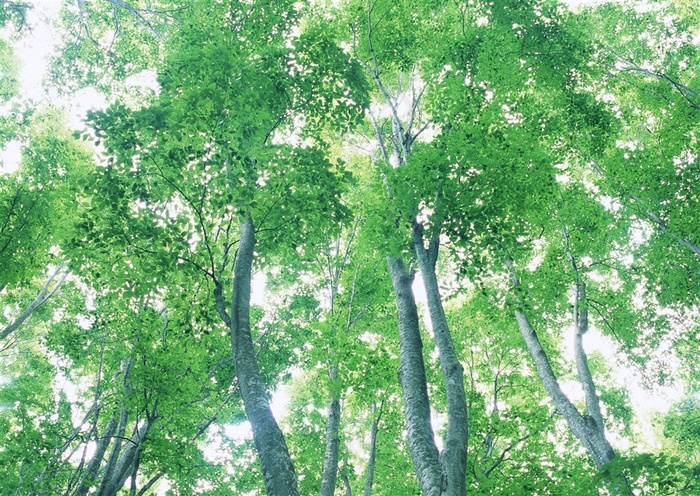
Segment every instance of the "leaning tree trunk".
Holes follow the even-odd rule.
[[[60,288],[66,279],[68,273],[63,266],[59,266],[49,277],[47,281],[33,301],[27,307],[16,319],[0,330],[0,340],[5,339],[18,329],[28,318],[54,296]],[[52,283],[60,274],[61,277],[51,290]]]
[[[254,225],[251,217],[248,212],[240,227],[240,241],[234,268],[233,292],[230,318],[227,312],[223,297],[223,288],[220,282],[216,281],[215,295],[218,311],[224,321],[230,328],[235,368],[246,414],[251,426],[268,496],[298,496],[297,482],[293,466],[284,437],[270,409],[266,388],[261,378],[250,329],[250,305],[252,266],[254,254],[255,240]]]
[[[579,282],[575,288],[575,314],[576,326],[574,343],[578,375],[584,389],[587,411],[587,415],[582,415],[563,392],[555,375],[537,335],[522,307],[522,302],[518,302],[520,307],[514,313],[529,352],[533,359],[541,381],[560,414],[564,417],[572,432],[582,443],[592,458],[595,466],[599,469],[615,457],[615,452],[605,437],[604,426],[597,394],[587,363],[587,358],[582,346],[582,335],[587,331],[588,323],[585,298],[585,285]],[[515,275],[512,262],[508,262],[507,266],[511,272],[511,279],[515,288],[519,287],[519,281]]]
[[[96,481],[98,472],[100,465],[112,439],[117,427],[117,420],[113,415],[96,443],[96,449],[88,465],[86,472],[82,477],[78,486],[72,494],[74,496],[83,496],[87,494],[92,484]]]
[[[600,468],[606,463],[612,460],[615,455],[613,450],[604,435],[602,421],[593,417],[589,409],[589,415],[582,415],[563,392],[550,365],[545,352],[540,343],[537,335],[524,312],[516,309],[515,314],[522,334],[528,349],[535,363],[540,379],[558,411],[564,418],[574,434],[583,444],[591,456],[596,467]],[[576,340],[581,340],[579,335]]]
[[[404,413],[407,430],[408,445],[423,496],[440,496],[446,486],[446,475],[443,471],[431,424],[430,403],[427,390],[427,382],[423,354],[423,346],[420,332],[418,315],[412,287],[414,276],[405,266],[403,260],[399,258],[389,257],[388,262],[398,310],[400,358],[399,378],[403,392],[404,402]]]

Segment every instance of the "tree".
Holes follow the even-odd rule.
[[[267,388],[260,374],[251,334],[250,311],[251,278],[256,250],[268,256],[299,243],[297,233],[323,227],[327,219],[341,219],[345,212],[340,201],[343,176],[326,157],[319,132],[330,124],[315,124],[316,115],[327,113],[326,105],[336,107],[336,126],[345,127],[359,112],[340,89],[357,71],[340,50],[315,32],[299,38],[294,53],[285,46],[296,15],[292,6],[277,3],[225,12],[210,6],[212,24],[201,25],[198,14],[182,27],[171,56],[161,75],[162,92],[153,104],[135,112],[120,104],[92,117],[98,138],[104,138],[108,151],[117,157],[96,174],[98,182],[94,191],[105,200],[96,206],[98,217],[109,211],[112,219],[95,231],[107,240],[111,249],[121,245],[125,256],[132,250],[163,277],[181,263],[208,279],[219,316],[230,331],[235,368],[246,413],[252,427],[268,494],[296,494],[296,479],[284,438],[268,406]],[[305,135],[317,142],[309,148],[276,143],[275,133],[285,133],[288,119],[308,117]],[[318,91],[338,91],[346,100],[341,109],[336,102],[311,106]],[[307,65],[303,49],[310,49],[309,57],[322,47],[328,62],[325,66]],[[330,71],[333,77],[325,82],[313,77],[316,71]],[[93,262],[84,258],[84,268]],[[290,65],[300,74],[288,71]],[[140,228],[128,227],[136,222]]]
[[[58,25],[69,26],[46,84],[63,93],[91,86],[103,92],[110,105],[87,116],[87,127],[72,138],[59,110],[19,99],[10,42],[0,48],[0,63],[9,76],[0,81],[2,142],[23,148],[19,171],[0,176],[0,472],[4,494],[284,494],[572,494],[692,494],[699,474],[692,452],[697,313],[696,164],[696,9],[684,0],[665,5],[604,5],[571,11],[554,0],[475,4],[349,0],[331,5],[268,1],[220,3],[201,0],[185,5],[104,1],[64,6]],[[657,418],[658,450],[638,430],[640,409],[620,377],[624,366],[652,389],[682,375],[688,399]],[[129,89],[133,75],[156,74],[157,89]],[[275,419],[270,405],[286,397],[287,413]],[[594,342],[604,342],[613,351],[593,352]],[[265,298],[253,298],[265,278]],[[679,363],[677,373],[659,363]]]

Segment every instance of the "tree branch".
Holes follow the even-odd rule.
[[[11,323],[4,328],[0,333],[0,339],[4,339],[18,329],[30,316],[50,299],[54,296],[66,279],[68,272],[64,270],[64,266],[60,265],[49,277],[47,281],[39,292],[37,296],[20,315]],[[52,289],[49,291],[53,282],[59,275],[61,276]]]

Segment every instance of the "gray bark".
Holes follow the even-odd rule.
[[[297,482],[293,466],[284,437],[270,409],[266,388],[261,378],[250,329],[250,315],[251,277],[255,243],[254,227],[250,214],[247,214],[240,228],[240,241],[234,268],[233,294],[231,306],[231,315],[227,315],[221,283],[216,281],[215,295],[217,308],[223,320],[231,328],[231,337],[235,368],[247,417],[251,425],[268,496],[298,496]]]
[[[126,427],[128,419],[128,407],[123,407],[120,414],[119,422],[111,453],[108,459],[106,469],[102,478],[101,483],[96,493],[98,495],[102,495],[109,484],[113,476],[121,450],[126,431]]]
[[[404,413],[407,429],[408,445],[423,496],[436,496],[441,494],[446,484],[446,477],[441,466],[430,418],[430,404],[427,389],[427,382],[422,350],[422,339],[420,334],[419,321],[414,295],[412,290],[413,274],[407,270],[402,259],[389,257],[388,262],[398,310],[400,358],[399,379],[403,391],[404,403]]]
[[[337,353],[336,349],[330,349],[330,356],[329,383],[331,387],[331,398],[326,426],[325,443],[325,451],[320,496],[334,496],[339,468],[339,461],[341,409],[340,400]],[[355,222],[341,260],[335,266],[334,261],[341,253],[341,238],[339,234],[335,244],[335,254],[333,255],[328,245],[329,241],[326,237],[326,247],[325,254],[326,260],[327,282],[330,293],[330,304],[329,317],[334,320],[335,308],[335,303],[339,288],[341,275],[347,264],[351,246],[358,228],[359,222],[359,217]],[[353,322],[352,315],[352,309],[355,292],[355,279],[352,286],[345,329],[346,337]],[[319,261],[319,265],[324,269],[324,264]],[[337,332],[333,325],[333,336]]]
[[[36,297],[16,319],[0,331],[0,339],[5,339],[18,329],[33,313],[46,303],[49,299],[53,297],[65,280],[68,273],[63,271],[63,266],[59,266],[56,270],[49,278]],[[52,283],[60,274],[61,277],[50,292],[49,289]]]
[[[448,495],[463,496],[466,491],[467,412],[461,365],[457,359],[444,315],[436,280],[433,289],[428,288],[430,313],[435,330],[435,338],[440,354],[448,401],[448,424],[444,450],[441,456],[437,450],[430,420],[430,408],[415,299],[411,287],[414,275],[408,272],[400,258],[389,257],[389,266],[398,309],[400,345],[400,367],[399,376],[404,396],[404,411],[408,434],[408,442],[414,466],[423,495]],[[372,20],[373,6],[368,9],[368,41],[372,65],[366,65],[391,113],[392,135],[384,133],[374,116],[370,113],[384,159],[389,163],[389,153],[386,140],[391,141],[395,164],[398,168],[407,165],[413,141],[422,130],[411,136],[411,131],[425,86],[417,95],[412,82],[412,107],[407,126],[402,123],[397,107],[398,98],[393,98],[382,80],[377,59],[372,43],[374,25]],[[436,254],[431,261],[427,254],[427,263],[432,268],[422,271],[434,277],[437,245],[432,244],[428,251]],[[414,242],[417,255],[419,250]]]
[[[439,354],[442,373],[444,378],[447,401],[447,410],[448,418],[444,449],[441,455],[441,462],[447,478],[447,486],[443,494],[458,496],[466,494],[467,443],[468,437],[468,413],[463,376],[463,368],[458,359],[443,307],[435,270],[439,237],[437,233],[431,242],[430,253],[424,246],[422,225],[414,223],[414,248],[421,269],[435,341]]]
[[[325,452],[320,496],[333,496],[335,492],[335,488],[337,479],[340,441],[339,431],[341,416],[341,405],[337,393],[332,393],[332,399],[329,406],[329,412],[326,425],[325,444],[326,448]],[[338,370],[334,368],[331,372],[331,383],[332,385]]]
[[[573,433],[582,443],[592,458],[595,466],[599,469],[615,457],[615,453],[605,436],[603,421],[600,412],[599,400],[595,392],[595,387],[587,363],[587,358],[582,346],[582,336],[587,329],[587,317],[585,307],[585,285],[580,283],[576,285],[576,300],[575,317],[576,321],[575,346],[576,361],[579,377],[584,389],[588,414],[583,416],[563,392],[548,360],[546,353],[542,347],[538,337],[527,316],[522,309],[515,310],[515,315],[522,335],[529,351],[535,363],[540,379],[558,411],[564,418]],[[513,284],[517,287],[520,283],[512,273]],[[513,270],[512,263],[508,263],[509,269]]]
[[[373,484],[376,461],[376,454],[378,431],[378,427],[382,412],[380,407],[380,411],[376,418],[373,419],[371,426],[370,451],[364,489],[363,496],[370,496]],[[374,414],[376,410],[376,404],[373,404],[372,414]]]
[[[102,435],[98,440],[96,446],[96,450],[88,465],[87,469],[81,480],[80,484],[72,494],[75,496],[84,496],[97,478],[98,471],[108,447],[117,428],[117,420],[113,415],[110,419]]]
[[[115,465],[115,469],[113,475],[107,483],[103,492],[98,494],[98,496],[115,496],[121,487],[122,488],[127,478],[134,472],[135,464],[142,445],[152,424],[151,420],[147,420],[129,439],[126,443]]]

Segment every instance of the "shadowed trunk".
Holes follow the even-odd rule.
[[[376,453],[379,421],[380,421],[382,413],[381,406],[379,413],[373,420],[371,426],[370,450],[366,477],[363,496],[370,496],[374,480],[374,476],[376,461]],[[372,415],[374,415],[376,411],[376,404],[373,404]]]

